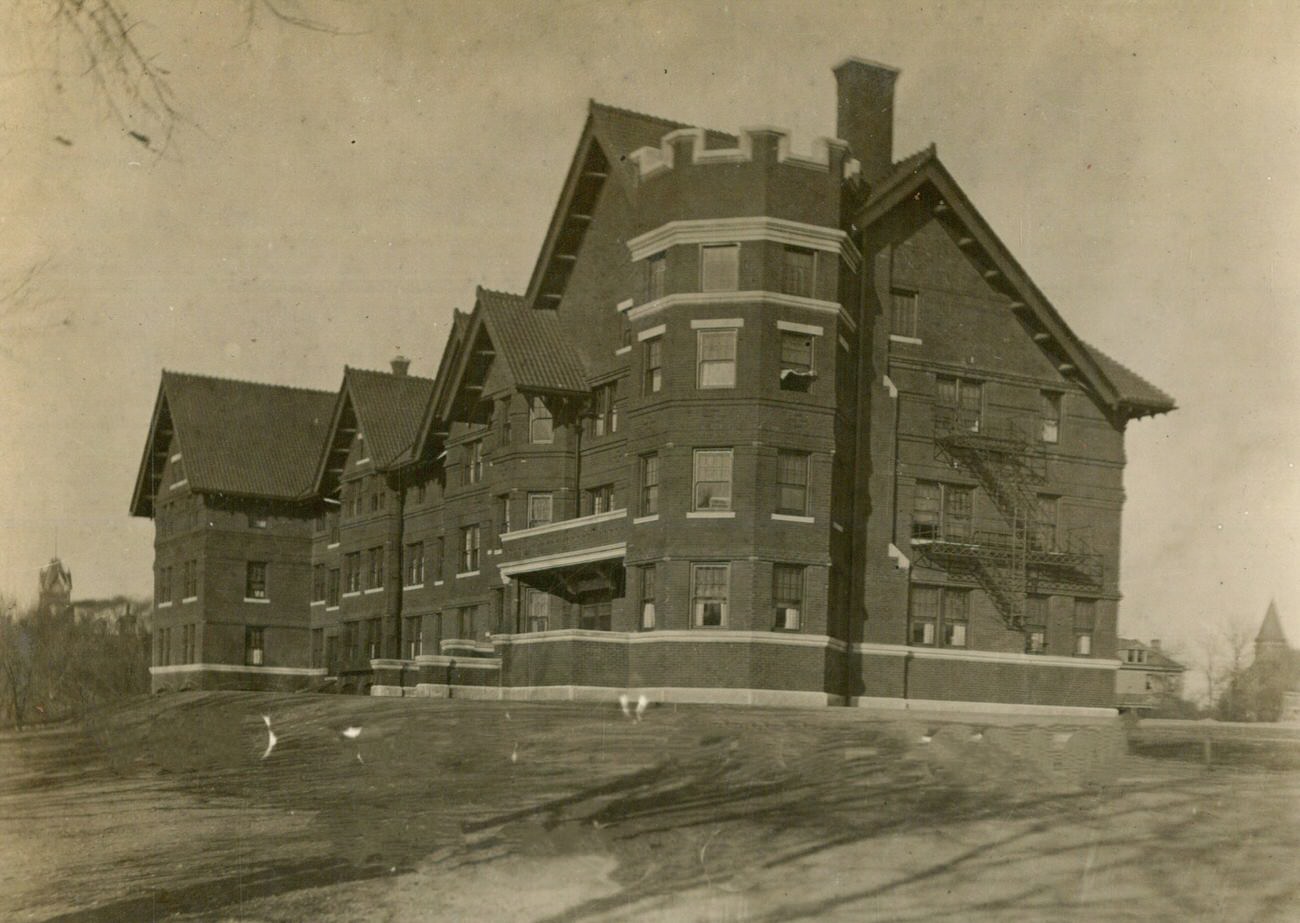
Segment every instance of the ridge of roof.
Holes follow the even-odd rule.
[[[476,291],[477,313],[504,360],[517,388],[524,390],[549,391],[567,393],[584,393],[588,390],[583,364],[558,325],[558,318],[554,309],[529,309],[523,296],[479,287]]]
[[[287,391],[332,395],[336,392],[322,389],[268,382],[259,381],[206,374],[179,371],[164,368],[161,372],[163,378],[172,378],[195,379],[228,384],[278,389]]]
[[[630,117],[659,122],[678,128],[690,126],[678,121],[601,102],[593,98],[589,98],[589,111],[599,110],[620,116]]]

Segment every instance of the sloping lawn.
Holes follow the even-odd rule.
[[[639,722],[614,706],[552,705],[242,693],[193,693],[142,701],[82,728],[0,738],[0,918],[85,920],[798,919],[1297,919],[1300,773],[1236,769],[1207,772],[1192,762],[1125,757],[1119,724],[1049,725],[967,717],[906,719],[845,709],[789,710],[697,706],[651,707]]]

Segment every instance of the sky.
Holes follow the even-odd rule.
[[[116,115],[78,58],[77,39],[49,15],[54,0],[20,0],[0,18],[0,509],[0,594],[33,598],[37,570],[56,550],[73,572],[76,597],[151,593],[152,525],[127,513],[162,368],[336,390],[345,364],[382,369],[398,351],[413,359],[412,374],[434,375],[453,308],[471,308],[475,285],[515,291],[525,288],[585,117],[588,98],[722,130],[767,123],[790,128],[797,151],[835,130],[833,65],[853,54],[901,68],[896,98],[895,158],[936,142],[941,160],[1075,331],[1177,397],[1179,410],[1128,427],[1120,633],[1192,648],[1199,637],[1232,619],[1256,625],[1273,598],[1293,641],[1300,642],[1300,413],[1300,259],[1300,4],[969,2],[558,2],[549,4],[282,0],[278,8],[329,26],[329,32],[291,25],[257,1],[116,0],[137,24],[130,35],[165,77],[177,114],[171,129],[127,98]]]

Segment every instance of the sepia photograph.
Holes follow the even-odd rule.
[[[1295,2],[1025,0],[8,0],[0,15],[0,920],[67,923],[443,921],[972,921],[1300,921],[1300,26]]]

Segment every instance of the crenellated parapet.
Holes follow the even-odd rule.
[[[706,131],[701,128],[687,128],[675,130],[664,135],[658,147],[642,147],[632,152],[628,157],[637,167],[638,179],[644,181],[684,165],[708,165],[753,163],[767,157],[771,162],[834,174],[843,179],[856,176],[859,170],[858,161],[848,156],[848,143],[837,138],[819,137],[813,141],[811,152],[805,155],[791,151],[789,132],[775,127],[757,126],[741,129],[736,148],[710,148],[706,146]]]

